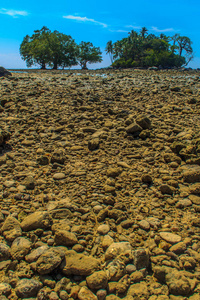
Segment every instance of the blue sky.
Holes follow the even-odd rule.
[[[112,40],[113,42],[127,36],[129,31],[132,29],[139,31],[141,27],[147,27],[150,33],[158,34],[163,33],[170,36],[176,33],[187,36],[193,41],[193,48],[195,56],[194,60],[188,65],[194,68],[200,67],[200,36],[199,32],[200,26],[200,0],[170,0],[166,1],[158,0],[142,0],[138,1],[130,0],[123,1],[115,0],[103,0],[99,1],[95,0],[57,0],[37,0],[33,1],[15,0],[0,0],[0,65],[9,68],[25,68],[26,64],[21,59],[19,53],[19,47],[25,35],[32,35],[34,30],[47,26],[52,31],[57,30],[63,33],[71,35],[77,43],[84,41],[89,41],[98,46],[104,51],[107,41]],[[103,62],[100,64],[92,65],[89,67],[97,68],[110,65],[110,58],[103,52]]]

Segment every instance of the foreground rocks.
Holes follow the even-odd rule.
[[[200,80],[198,72],[159,71],[126,70],[128,71],[108,71],[104,74],[91,71],[76,73],[70,71],[46,72],[13,73],[11,77],[1,79],[0,120],[0,229],[0,299],[70,300],[74,299],[85,300],[148,299],[152,300],[199,299],[200,287],[200,223],[199,219],[200,205]]]

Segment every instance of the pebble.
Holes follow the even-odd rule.
[[[160,232],[160,237],[166,241],[171,244],[175,244],[180,242],[181,240],[181,236],[179,236],[179,235],[168,232]]]

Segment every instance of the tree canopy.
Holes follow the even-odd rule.
[[[35,30],[33,36],[26,35],[23,40],[20,46],[20,54],[23,60],[26,61],[27,66],[30,67],[33,65],[39,65],[42,69],[46,69],[47,66],[57,69],[58,67],[62,67],[62,68],[74,66],[79,64],[83,68],[87,68],[87,63],[92,63],[101,62],[102,60],[101,52],[99,47],[95,47],[92,43],[88,42],[82,42],[78,46],[73,38],[69,35],[64,34],[57,31],[51,32],[48,28],[44,26],[39,30]]]
[[[191,40],[185,36],[181,36],[177,34],[172,37],[167,36],[164,34],[160,34],[160,37],[153,34],[148,34],[148,31],[146,27],[142,27],[139,33],[134,30],[132,30],[128,33],[128,37],[124,38],[113,43],[109,41],[106,46],[106,53],[112,55],[114,59],[114,63],[112,63],[112,66],[117,68],[122,67],[144,67],[144,68],[153,66],[165,68],[180,67],[189,63],[193,57],[193,53],[192,44]]]

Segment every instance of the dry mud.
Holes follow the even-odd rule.
[[[79,300],[149,299],[153,300],[182,299],[199,300],[200,286],[200,125],[200,78],[198,72],[156,71],[129,70],[125,71],[111,71],[104,71],[71,72],[73,71],[13,73],[11,77],[0,79],[1,96],[0,101],[0,276],[0,299]]]

